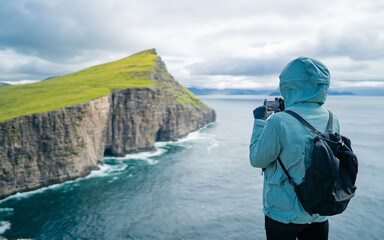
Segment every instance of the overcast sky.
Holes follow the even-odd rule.
[[[333,88],[348,87],[369,87],[384,88],[384,1],[344,0],[321,0],[316,1],[304,0],[153,0],[20,0],[14,1],[0,0],[0,82],[35,80],[39,80],[52,76],[59,76],[98,64],[116,60],[146,49],[155,48],[166,64],[169,71],[178,81],[186,86],[225,88],[272,89],[278,87],[278,75],[289,61],[300,56],[308,56],[319,60],[330,68]]]

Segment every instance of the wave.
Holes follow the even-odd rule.
[[[14,213],[14,209],[12,208],[0,208],[0,221],[13,215]]]
[[[15,210],[12,208],[0,208],[0,214],[3,213],[13,212]]]
[[[191,142],[198,141],[204,139],[212,140],[216,140],[216,136],[212,134],[204,133],[204,131],[207,127],[208,128],[214,124],[215,123],[211,123],[198,130],[194,131],[190,133],[186,136],[175,141],[156,142],[155,145],[155,147],[162,147],[168,145],[178,145]]]
[[[11,229],[11,223],[7,221],[0,221],[0,234],[2,234],[6,232],[7,230]]]
[[[98,165],[99,169],[91,171],[90,174],[82,178],[77,179],[74,181],[79,181],[83,179],[87,179],[97,177],[104,177],[109,175],[107,174],[113,170],[113,166],[106,164],[102,164],[104,165]]]
[[[12,199],[19,199],[26,198],[32,195],[40,193],[47,191],[46,190],[59,188],[64,186],[70,184],[81,181],[85,179],[86,179],[94,177],[107,176],[106,171],[111,167],[108,165],[103,164],[105,165],[98,165],[99,169],[91,171],[90,174],[84,177],[71,180],[61,183],[54,184],[49,186],[26,192],[22,192],[22,193],[19,192],[13,195],[9,196],[4,199],[0,200],[0,204]],[[1,207],[0,210],[2,209]]]
[[[154,159],[155,158],[160,156],[164,154],[168,151],[168,146],[172,146],[183,145],[183,144],[207,138],[208,137],[214,137],[214,135],[202,133],[202,129],[203,130],[211,125],[212,124],[209,124],[204,127],[198,130],[194,131],[190,133],[186,136],[175,141],[160,141],[155,143],[154,146],[156,150],[155,151],[151,151],[136,153],[128,154],[123,157],[104,157],[104,160],[120,161],[129,160],[142,160],[147,161],[148,164],[152,165],[158,163],[158,160]]]
[[[138,153],[128,154],[123,157],[104,157],[104,160],[114,160],[118,161],[129,160],[144,160],[148,161],[149,164],[151,164],[151,158],[160,156],[166,152],[166,149],[164,149],[164,146],[157,145],[157,143],[155,143],[155,146],[156,150],[154,151],[146,152],[142,152]]]

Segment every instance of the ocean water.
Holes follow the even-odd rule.
[[[252,110],[261,103],[265,96],[200,96],[204,101],[216,110],[217,121],[175,142],[160,142],[156,144],[157,151],[129,155],[119,158],[105,157],[103,167],[84,178],[53,186],[28,193],[17,194],[0,202],[0,236],[8,238],[61,239],[218,239],[265,239],[261,192],[263,180],[260,169],[251,168],[248,158],[248,147],[253,124]],[[384,110],[384,97],[330,96],[325,105],[334,112],[340,120],[341,132],[352,140],[352,145],[360,161],[356,195],[345,212],[338,216],[330,217],[330,239],[384,239],[384,183],[383,179],[384,167],[384,128],[383,124]]]

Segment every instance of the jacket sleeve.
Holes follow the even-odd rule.
[[[276,160],[280,152],[280,143],[278,133],[278,128],[279,124],[276,118],[272,117],[266,121],[259,119],[255,119],[253,129],[250,146],[250,162],[253,167],[261,168],[265,168],[271,163]]]

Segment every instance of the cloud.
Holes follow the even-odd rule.
[[[384,23],[379,21],[368,25],[366,24],[357,24],[352,26],[348,26],[340,30],[334,29],[325,29],[323,33],[319,38],[319,44],[316,52],[322,56],[347,56],[356,61],[383,59],[384,57]]]
[[[26,55],[14,51],[9,49],[5,50],[0,50],[0,81],[2,82],[6,81],[35,80],[41,80],[53,76],[59,76],[63,75],[80,70],[92,66],[104,63],[104,61],[96,60],[78,63],[63,63],[46,60],[32,55]],[[125,57],[125,55],[111,54],[108,61],[110,61]]]
[[[215,0],[209,1],[145,0],[141,1],[129,0],[95,0],[91,1],[83,0],[54,1],[46,0],[19,0],[17,1],[0,1],[0,80],[34,80],[73,72],[86,67],[118,59],[146,49],[157,48],[158,53],[164,58],[171,73],[183,84],[197,86],[238,85],[244,88],[266,86],[276,82],[277,77],[282,68],[291,60],[299,56],[309,56],[324,62],[330,69],[334,81],[346,84],[343,79],[363,80],[384,79],[384,71],[382,67],[384,63],[384,24],[376,19],[384,19],[384,9],[379,1],[335,0],[316,1],[298,0],[287,1],[283,0],[258,1],[250,0]]]
[[[275,74],[279,74],[283,68],[287,63],[286,59],[279,58],[275,59],[229,59],[209,60],[204,62],[192,64],[189,68],[192,74],[201,75],[221,75],[244,76],[265,76]]]
[[[244,76],[215,75],[202,75],[198,76],[194,75],[194,76],[183,78],[183,84],[187,87],[210,88],[225,89],[225,88],[248,89],[252,89],[256,90],[265,89],[276,89],[278,86],[278,78],[273,76],[264,77]]]

